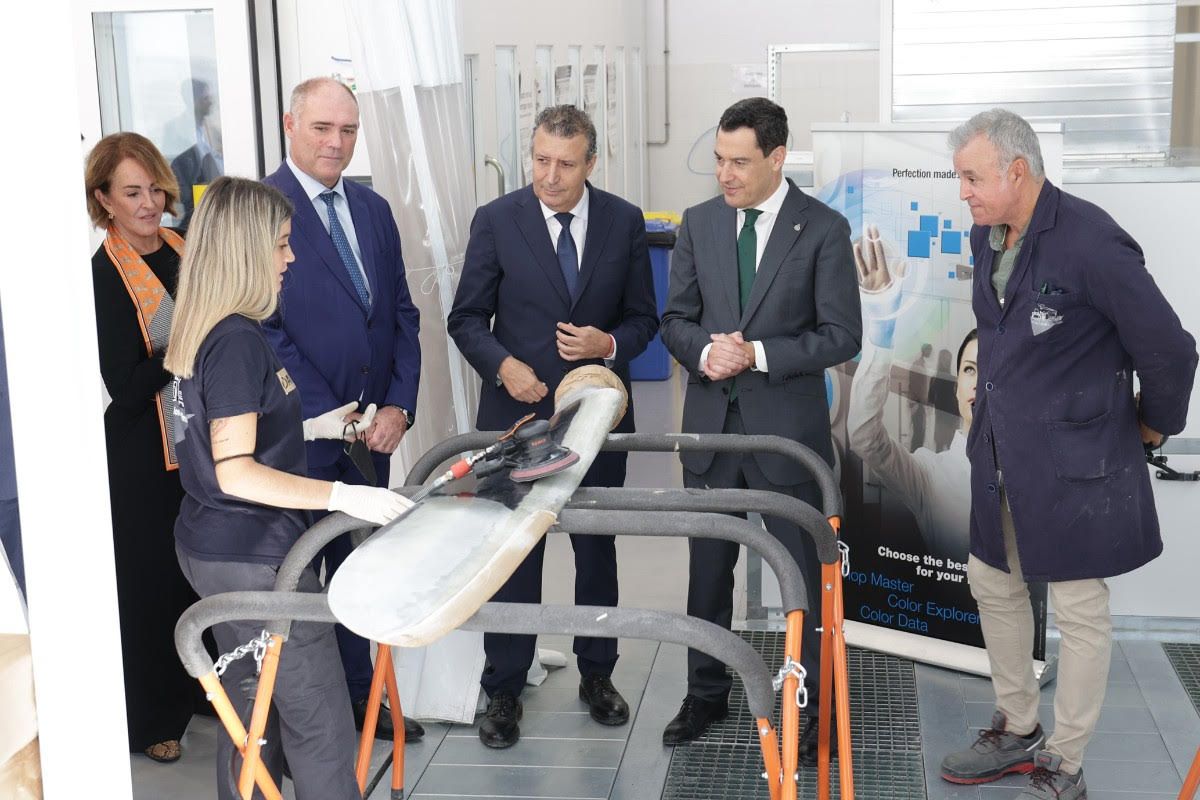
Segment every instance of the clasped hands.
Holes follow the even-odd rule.
[[[703,367],[705,375],[711,380],[723,380],[733,377],[754,366],[756,359],[756,353],[752,342],[746,342],[740,330],[729,333],[716,333],[710,334],[711,341]]]
[[[578,326],[565,322],[557,322],[556,343],[558,354],[563,360],[571,362],[609,357],[613,350],[613,340],[609,334],[593,326]],[[509,395],[520,402],[533,404],[541,401],[548,394],[548,387],[527,364],[512,356],[508,356],[501,362],[498,372],[498,377]]]

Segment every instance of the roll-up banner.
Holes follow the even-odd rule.
[[[971,303],[973,264],[970,243],[971,216],[960,190],[946,138],[951,126],[814,124],[814,195],[846,216],[850,224],[863,309],[863,353],[829,372],[826,379],[845,506],[844,538],[850,549],[850,569],[845,581],[846,636],[854,644],[982,675],[989,673],[976,607],[967,584],[966,571],[969,544],[970,468],[965,451],[975,376],[975,343],[965,342],[975,326]],[[1037,126],[1049,180],[1062,183],[1062,138],[1060,125]],[[1048,677],[1045,661],[1046,592],[1043,584],[1032,588],[1036,629],[1034,655],[1038,675]]]

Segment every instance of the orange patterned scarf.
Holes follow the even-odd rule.
[[[159,279],[136,251],[118,232],[114,226],[110,225],[104,245],[106,252],[121,278],[133,302],[147,355],[152,356],[165,352],[168,341],[174,302]],[[173,429],[174,425],[174,400],[170,382],[156,393],[156,405],[161,435],[165,470],[178,470]],[[159,228],[159,235],[182,259],[184,251],[184,241],[177,233],[165,228]]]

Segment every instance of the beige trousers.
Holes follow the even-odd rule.
[[[1074,774],[1081,768],[1084,753],[1098,719],[1105,693],[1111,653],[1112,633],[1108,587],[1102,578],[1048,583],[1049,592],[1061,638],[1054,706],[1054,729],[1044,749],[1062,758],[1062,771]],[[982,630],[989,658],[998,709],[1007,716],[1009,730],[1022,735],[1031,732],[1038,723],[1039,687],[1032,669],[1034,625],[1028,588],[1022,576],[1011,513],[1006,498],[1001,495],[1002,522],[1009,572],[998,570],[971,556],[968,561],[968,581],[979,610]]]

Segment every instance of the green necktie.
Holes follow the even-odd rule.
[[[757,241],[755,226],[756,219],[763,211],[756,209],[745,209],[744,214],[744,221],[737,240],[737,250],[739,281],[739,308],[744,311],[750,295],[756,273]],[[737,379],[735,375],[729,396],[730,403],[736,400],[738,392]]]
[[[755,223],[762,211],[757,209],[746,209],[744,222],[738,237],[737,246],[737,251],[739,278],[739,293],[740,309],[744,310],[750,295],[756,273],[757,242]]]

